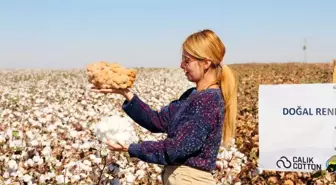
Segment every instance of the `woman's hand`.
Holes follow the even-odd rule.
[[[117,151],[128,152],[128,150],[129,146],[124,146],[120,144],[110,141],[107,141],[106,144],[108,149],[112,151]]]
[[[92,87],[91,90],[92,92],[103,93],[107,94],[108,93],[121,94],[121,95],[125,94],[125,92],[129,89],[99,89],[95,87]]]
[[[133,98],[134,94],[128,89],[98,89],[94,87],[92,87],[91,90],[93,92],[99,93],[103,93],[105,94],[110,93],[119,94],[125,97],[127,101],[129,101]]]

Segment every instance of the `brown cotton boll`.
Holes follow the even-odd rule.
[[[127,84],[128,80],[129,82],[129,77],[125,74],[121,75],[116,79],[118,79],[117,83],[120,85]]]
[[[100,78],[97,78],[98,83],[100,84],[104,84],[106,82],[103,77],[104,76],[100,76]]]
[[[101,89],[102,88],[108,89],[112,88],[119,89],[124,89],[132,87],[136,77],[136,70],[134,69],[127,69],[119,64],[120,63],[110,63],[103,61],[99,61],[101,62],[90,63],[92,64],[87,65],[87,70],[86,68],[89,83],[90,83],[97,88]]]
[[[113,62],[115,63],[112,63],[108,66],[111,68],[117,68],[122,67],[119,63]]]
[[[128,76],[132,77],[133,78],[137,77],[136,76],[136,70],[134,69],[129,69],[128,72]]]
[[[123,84],[122,85],[121,83],[120,88],[123,89],[127,88],[127,84],[125,83]]]
[[[120,88],[119,85],[114,82],[112,84],[112,88],[115,89],[119,89]]]
[[[107,84],[111,86],[112,86],[112,85],[114,82],[112,78],[110,78],[107,80]]]
[[[109,87],[109,85],[107,84],[102,84],[101,87],[103,89],[108,89]]]
[[[129,87],[132,87],[133,82],[132,81],[128,81],[126,85]]]

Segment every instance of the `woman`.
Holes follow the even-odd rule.
[[[173,101],[168,105],[162,108],[160,112],[154,111],[135,94],[128,89],[124,90],[92,90],[96,92],[109,93],[117,93],[123,95],[126,99],[122,106],[123,110],[137,123],[143,127],[154,133],[167,133],[167,139],[160,141],[146,141],[128,146],[122,146],[108,143],[110,150],[128,152],[131,157],[135,157],[146,162],[164,165],[163,178],[164,185],[186,184],[201,185],[215,185],[216,183],[210,172],[216,168],[216,161],[220,145],[229,146],[235,134],[237,107],[237,84],[234,76],[229,67],[221,63],[225,53],[225,47],[217,35],[212,30],[203,30],[189,36],[184,42],[182,47],[183,49],[182,61],[180,66],[183,70],[188,80],[195,83],[196,87],[189,89],[177,100]]]

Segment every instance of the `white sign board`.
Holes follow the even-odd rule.
[[[325,170],[331,157],[336,156],[336,84],[283,84],[279,85],[260,85],[259,91],[259,169],[265,170],[307,172],[312,172],[318,170]]]

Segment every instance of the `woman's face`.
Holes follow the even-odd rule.
[[[182,68],[188,80],[192,82],[198,82],[202,77],[202,73],[203,69],[202,62],[198,62],[201,61],[197,59],[188,54],[187,52],[183,51],[181,65],[180,63],[181,70]]]

